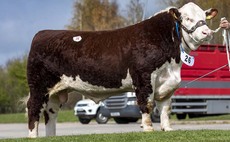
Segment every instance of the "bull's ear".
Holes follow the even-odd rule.
[[[219,10],[211,8],[205,11],[207,21],[208,20],[209,20],[213,18],[217,15],[218,11]]]
[[[181,18],[181,14],[178,10],[177,8],[170,8],[169,11],[169,13],[171,13],[175,19],[180,20]]]

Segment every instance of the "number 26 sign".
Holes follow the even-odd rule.
[[[181,55],[180,55],[182,62],[189,66],[193,66],[195,61],[195,58],[192,56],[188,55],[185,51],[181,50]]]

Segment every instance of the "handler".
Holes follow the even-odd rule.
[[[221,21],[220,20],[220,25],[219,25],[221,28],[228,29],[230,28],[230,24],[226,19]]]

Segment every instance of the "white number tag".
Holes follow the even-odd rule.
[[[189,55],[182,49],[181,50],[181,56],[180,54],[181,59],[183,62],[184,63],[189,66],[193,66],[195,61],[195,58],[194,57]]]

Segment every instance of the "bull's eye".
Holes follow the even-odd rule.
[[[192,22],[193,24],[194,20],[188,17],[187,16],[186,21]]]

